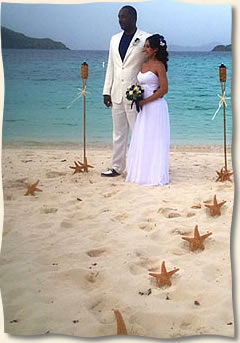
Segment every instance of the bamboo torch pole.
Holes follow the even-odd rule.
[[[81,74],[83,85],[83,96],[84,100],[83,117],[83,140],[84,158],[84,165],[88,164],[87,163],[86,150],[86,90],[88,75],[88,65],[85,61],[81,66]]]
[[[92,166],[87,163],[86,148],[86,92],[87,94],[86,90],[88,75],[88,65],[85,61],[81,66],[81,74],[83,85],[83,91],[82,91],[84,102],[84,106],[83,111],[84,109],[83,118],[83,139],[84,159],[83,163],[79,162],[81,164],[79,165],[78,166],[81,171],[83,169],[84,172],[88,172],[88,168],[93,168],[93,166]]]
[[[227,75],[226,70],[226,66],[222,63],[219,67],[219,76],[221,85],[222,93],[221,101],[223,105],[224,117],[224,154],[225,166],[221,168],[221,170],[217,172],[218,176],[216,180],[217,181],[222,181],[220,182],[228,181],[232,182],[231,177],[234,173],[230,171],[228,171],[227,162],[227,149],[226,130],[226,99],[229,99],[225,97],[226,83]]]
[[[219,76],[221,84],[222,94],[223,99],[225,97],[226,81],[226,66],[223,64],[221,64],[219,68]],[[225,171],[227,171],[227,150],[226,145],[227,147],[226,138],[226,105],[224,100],[223,104],[224,118],[224,151],[225,167]]]

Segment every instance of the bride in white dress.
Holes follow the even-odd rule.
[[[170,135],[170,126],[169,121],[168,106],[166,101],[163,97],[168,91],[167,67],[168,55],[166,42],[163,36],[156,34],[146,39],[144,47],[144,53],[147,58],[147,62],[142,65],[142,68],[138,75],[138,81],[144,90],[144,98],[138,103],[142,109],[138,114],[132,135],[128,155],[128,172],[126,181],[144,185],[164,185],[169,183],[169,157]]]

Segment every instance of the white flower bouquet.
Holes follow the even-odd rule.
[[[142,98],[143,100],[143,95],[144,91],[141,87],[140,85],[132,85],[128,87],[126,93],[126,98],[130,101],[132,101],[131,105],[131,109],[134,103],[136,104],[136,108],[139,113],[140,109],[139,102]]]

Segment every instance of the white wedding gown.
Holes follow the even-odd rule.
[[[138,113],[131,139],[128,155],[128,173],[125,181],[144,185],[164,185],[169,183],[169,157],[170,135],[170,129],[168,107],[166,100],[162,97],[143,106],[141,111]],[[144,98],[150,96],[159,86],[159,79],[153,72],[149,71],[144,73],[139,73],[137,77],[139,83],[144,90]]]

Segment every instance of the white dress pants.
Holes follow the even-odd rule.
[[[126,167],[126,159],[127,147],[128,143],[129,129],[132,131],[133,130],[137,115],[135,103],[131,110],[131,102],[124,98],[120,104],[113,103],[112,106],[113,130],[113,147],[112,168],[115,169],[119,174],[123,173]]]

